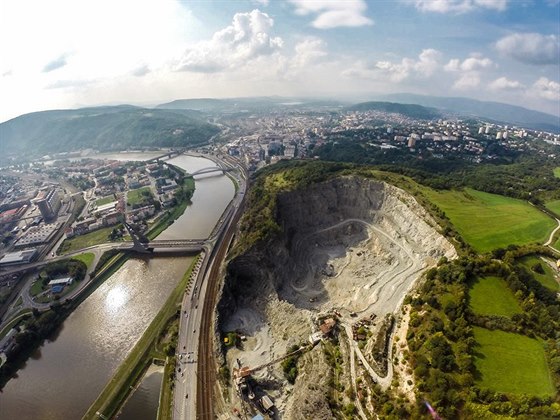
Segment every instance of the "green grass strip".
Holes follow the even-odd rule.
[[[506,283],[502,278],[490,276],[477,279],[469,292],[471,309],[477,314],[482,315],[494,315],[508,317],[522,313],[522,310],[512,291],[508,287]]]
[[[543,346],[538,340],[521,335],[497,330],[493,331],[478,327],[473,327],[474,337],[479,346],[475,347],[475,365],[480,374],[476,381],[481,387],[502,393],[543,397],[554,396],[556,392],[547,363]]]
[[[553,291],[560,292],[560,283],[555,279],[558,275],[557,270],[553,269],[547,262],[540,258],[534,255],[530,256],[527,256],[520,259],[519,262],[523,265],[530,271],[534,278],[538,281],[544,286]],[[539,264],[543,268],[544,274],[539,273],[534,271],[532,268],[535,264]]]
[[[88,270],[90,269],[95,257],[93,253],[85,253],[77,255],[72,257],[72,259],[77,260],[82,262],[87,265]]]
[[[467,188],[461,191],[437,191],[427,188],[423,188],[423,193],[441,209],[445,212],[461,236],[476,250],[480,252],[487,252],[497,248],[502,248],[512,244],[522,245],[537,242],[543,243],[547,240],[550,233],[556,226],[556,222],[537,208],[524,201],[499,195],[482,192]]]

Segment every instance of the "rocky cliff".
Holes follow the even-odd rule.
[[[343,319],[356,312],[360,316],[380,316],[397,311],[407,293],[426,268],[434,265],[441,256],[454,257],[456,252],[449,242],[437,232],[437,227],[428,214],[419,206],[414,198],[403,191],[380,181],[356,176],[345,176],[280,194],[276,197],[275,220],[281,229],[280,233],[259,243],[229,262],[221,300],[218,307],[219,325],[223,331],[239,330],[249,337],[242,351],[236,349],[227,353],[229,360],[241,359],[243,364],[254,366],[267,362],[283,354],[287,346],[305,341],[316,328],[314,323],[318,315],[336,309]],[[303,410],[302,403],[324,408],[324,402],[314,401],[320,393],[310,393],[309,398],[287,398],[285,392],[275,390],[273,394],[280,413]],[[261,378],[283,382],[282,374],[278,368],[261,372]],[[294,392],[308,389],[307,378],[313,378],[309,372],[296,380]]]

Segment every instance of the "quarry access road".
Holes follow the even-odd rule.
[[[304,240],[312,236],[335,229],[339,228],[351,223],[359,223],[364,225],[370,230],[375,232],[400,249],[402,255],[407,257],[409,261],[403,268],[404,260],[399,259],[399,265],[389,269],[380,276],[377,283],[366,288],[374,288],[373,293],[369,296],[375,300],[364,310],[357,313],[366,314],[375,311],[378,316],[383,314],[395,312],[401,304],[406,294],[414,282],[411,280],[409,285],[406,284],[408,280],[420,273],[424,268],[421,257],[413,252],[382,229],[377,226],[362,219],[353,218],[349,218],[330,226],[309,234],[299,240],[296,246],[301,246]],[[293,280],[291,285],[293,289],[300,292],[306,289],[305,285],[299,285]],[[387,293],[383,293],[387,285],[392,287]],[[307,261],[308,267],[311,271],[312,265],[311,261]],[[380,299],[382,294],[384,299]],[[396,268],[400,270],[395,272]]]
[[[349,218],[310,234],[300,240],[297,245],[302,245],[304,240],[312,236],[345,226],[350,223],[359,223],[365,225],[369,230],[377,233],[394,245],[402,252],[402,256],[410,259],[407,264],[396,272],[397,267],[404,265],[404,260],[400,260],[398,265],[387,270],[380,276],[382,283],[376,283],[376,287],[371,296],[375,300],[365,309],[359,313],[365,316],[372,312],[393,313],[400,307],[405,296],[413,282],[407,288],[405,284],[407,279],[417,277],[425,268],[422,263],[420,256],[415,254],[412,250],[396,240],[384,230],[373,224],[361,219]],[[355,355],[359,359],[373,380],[384,390],[390,386],[393,378],[393,366],[392,361],[394,330],[388,342],[387,373],[383,378],[370,365],[352,337],[352,329],[351,324],[342,319],[341,324],[345,329],[349,344],[351,365],[351,375],[355,383]],[[382,300],[382,307],[378,305],[380,295],[387,286],[391,286],[390,294]],[[305,286],[291,285],[296,290],[304,290]],[[360,417],[364,414],[360,411]]]

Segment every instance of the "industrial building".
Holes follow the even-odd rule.
[[[61,206],[61,200],[59,192],[53,188],[47,192],[42,190],[33,201],[38,207],[42,215],[45,220],[51,220],[56,217]]]
[[[28,246],[41,245],[47,243],[56,233],[60,227],[61,223],[53,223],[51,224],[31,227],[14,245],[18,248],[23,248]]]
[[[34,249],[29,249],[16,252],[6,253],[0,260],[0,266],[7,266],[12,265],[25,264],[30,262],[36,257],[37,253],[37,249],[33,248]]]

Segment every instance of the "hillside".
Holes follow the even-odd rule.
[[[72,110],[53,110],[26,114],[0,124],[0,136],[3,152],[7,154],[27,153],[31,150],[39,154],[88,148],[95,148],[101,150],[117,150],[132,147],[177,147],[203,143],[218,132],[218,128],[202,120],[198,113],[191,111],[148,109],[124,105],[119,106],[87,108]]]
[[[555,255],[545,247],[530,244],[516,245],[506,240],[490,255],[481,255],[468,247],[456,229],[462,222],[471,236],[484,223],[487,237],[495,235],[496,220],[484,217],[471,224],[438,206],[443,203],[466,207],[459,197],[448,194],[444,199],[432,200],[437,192],[423,187],[406,177],[364,166],[316,161],[284,161],[259,170],[252,180],[245,211],[227,268],[222,293],[217,307],[219,338],[243,334],[243,344],[222,347],[220,372],[238,372],[239,359],[248,367],[268,366],[251,372],[250,386],[271,397],[283,418],[359,418],[376,418],[429,418],[424,401],[428,401],[441,418],[559,418],[560,375],[559,308],[556,293],[542,285],[533,275]],[[487,216],[497,210],[488,205],[491,197],[467,189],[462,196],[480,205],[469,214]],[[227,412],[243,404],[244,387],[231,390]],[[301,352],[281,363],[266,364],[299,347]],[[314,332],[323,338],[314,346],[302,347]],[[532,259],[529,269],[519,265],[528,258]],[[509,220],[504,224],[515,225],[521,222]]]
[[[455,97],[437,97],[403,93],[382,96],[382,99],[401,102],[412,103],[424,106],[433,107],[444,110],[451,111],[462,116],[474,116],[499,122],[521,126],[534,129],[555,132],[560,132],[560,117],[541,112],[528,109],[518,106],[502,103],[481,101],[467,98]]]
[[[366,111],[373,110],[391,113],[395,113],[410,117],[409,118],[430,120],[442,117],[442,114],[436,110],[422,106],[413,104],[405,104],[389,102],[379,102],[373,101],[369,102],[360,103],[347,108],[351,111]]]
[[[319,107],[336,108],[342,105],[339,101],[332,100],[305,98],[275,97],[259,97],[225,98],[220,99],[210,98],[203,98],[181,99],[158,105],[157,109],[194,110],[205,112],[222,112],[226,113],[245,112],[264,112],[282,108],[305,108],[310,107],[315,108]]]

